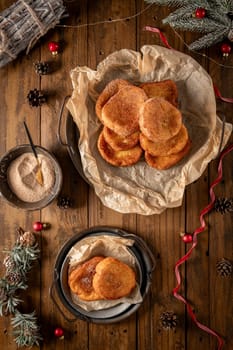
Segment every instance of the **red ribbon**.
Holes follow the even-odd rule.
[[[214,87],[215,95],[223,101],[229,103],[233,103],[233,98],[227,98],[222,96],[218,88],[214,85]]]
[[[172,49],[173,49],[169,44],[165,35],[157,28],[149,26],[145,26],[143,29],[147,31],[153,32],[159,34],[161,40],[165,45],[167,48]]]
[[[186,306],[189,314],[192,320],[199,328],[212,335],[216,337],[218,341],[218,350],[222,349],[224,342],[222,338],[214,331],[208,327],[199,322],[194,314],[190,305],[184,297],[178,293],[181,285],[181,276],[179,271],[179,267],[186,261],[189,259],[193,250],[197,244],[197,235],[204,231],[206,227],[206,222],[205,224],[204,216],[212,210],[214,206],[215,198],[214,188],[222,179],[222,161],[225,155],[226,155],[233,150],[233,144],[221,152],[218,168],[218,176],[211,185],[209,190],[210,198],[210,203],[201,211],[200,216],[200,220],[201,226],[196,229],[193,234],[193,242],[191,247],[185,255],[180,259],[178,261],[175,266],[175,273],[178,284],[173,290],[173,295],[179,300],[183,302]]]

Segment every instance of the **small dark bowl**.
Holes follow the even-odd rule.
[[[14,194],[9,186],[7,178],[7,171],[10,164],[13,160],[25,153],[32,153],[31,145],[26,144],[17,146],[9,150],[0,160],[0,193],[7,202],[11,205],[15,207],[27,210],[38,210],[43,208],[49,205],[58,195],[60,191],[62,186],[62,182],[63,178],[61,168],[59,164],[54,155],[44,148],[40,146],[35,146],[37,154],[41,154],[49,158],[53,165],[55,173],[55,181],[54,186],[48,195],[39,201],[35,202],[26,202],[21,200]]]

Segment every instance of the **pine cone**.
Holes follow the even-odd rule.
[[[19,239],[19,243],[23,246],[30,247],[28,246],[33,246],[36,241],[36,239],[33,233],[31,232],[25,232],[21,235],[20,235]]]
[[[163,328],[166,329],[175,329],[178,323],[178,319],[176,314],[173,312],[172,312],[166,311],[168,312],[163,312],[160,316],[160,320]]]
[[[68,197],[64,196],[60,196],[57,201],[57,206],[61,209],[67,209],[71,207],[72,207],[72,200]]]
[[[220,276],[225,277],[230,276],[232,273],[233,268],[232,263],[228,260],[223,258],[222,260],[221,258],[221,260],[217,262],[216,267],[217,271]]]
[[[220,212],[222,214],[226,214],[224,213],[229,212],[233,211],[233,200],[231,197],[230,199],[224,198],[217,198],[215,202],[215,207],[214,207],[216,212]]]
[[[22,280],[22,274],[20,272],[16,271],[15,271],[10,272],[10,273],[6,275],[6,279],[8,283],[12,285],[16,285],[20,283]]]
[[[37,74],[42,75],[44,75],[49,74],[49,70],[50,71],[48,62],[36,62],[35,64],[34,62],[34,67]]]
[[[14,270],[16,266],[15,262],[11,256],[9,255],[7,256],[6,256],[3,262],[4,265],[6,269],[7,273],[7,274],[13,271],[14,271]]]
[[[46,98],[42,91],[38,90],[35,88],[34,90],[30,90],[27,96],[28,101],[30,106],[34,107],[38,107],[42,105],[45,101],[46,103]]]
[[[16,228],[16,232],[19,236],[23,235],[25,231],[20,227],[20,226]]]

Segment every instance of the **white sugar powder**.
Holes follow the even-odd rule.
[[[12,161],[8,168],[7,177],[9,186],[18,198],[26,202],[36,202],[41,200],[47,196],[50,192],[54,185],[55,181],[55,173],[53,165],[51,160],[47,157],[43,155],[39,154],[38,156],[41,167],[43,178],[43,185],[39,184],[36,179],[36,173],[38,169],[37,161],[35,157],[32,153],[25,153]]]

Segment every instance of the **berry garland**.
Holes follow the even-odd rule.
[[[3,262],[5,269],[5,275],[0,280],[0,316],[5,316],[12,315],[11,324],[13,328],[13,334],[15,338],[15,341],[18,347],[28,346],[30,347],[34,345],[39,346],[39,342],[42,340],[37,323],[37,318],[34,310],[31,314],[23,314],[17,309],[22,300],[18,298],[17,293],[18,291],[27,289],[27,273],[31,270],[33,262],[38,259],[40,251],[34,234],[30,232],[24,232],[22,228],[18,228],[17,231],[18,237],[13,247],[10,251],[5,251],[6,256]]]

